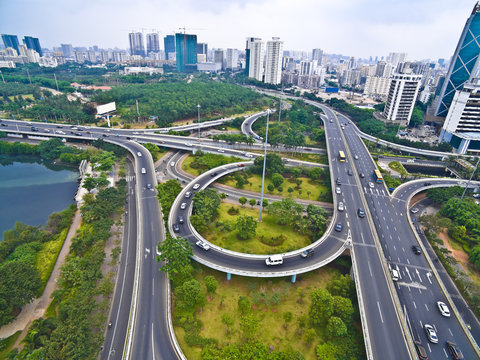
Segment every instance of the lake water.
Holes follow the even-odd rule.
[[[15,222],[19,221],[29,225],[45,225],[50,214],[64,209],[74,202],[73,198],[78,188],[77,178],[79,174],[75,168],[69,168],[48,164],[44,165],[33,158],[0,157],[0,240],[3,240],[3,232],[14,227]]]

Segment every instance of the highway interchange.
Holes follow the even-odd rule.
[[[391,196],[383,184],[375,184],[373,189],[368,186],[375,165],[358,134],[358,129],[345,118],[322,106],[326,116],[325,125],[332,183],[334,189],[337,177],[341,182],[341,195],[334,194],[334,205],[341,201],[346,205],[345,211],[335,211],[332,223],[324,237],[314,244],[315,255],[303,260],[298,251],[285,255],[285,262],[281,267],[267,268],[264,263],[265,257],[253,257],[212,248],[208,252],[194,246],[195,260],[230,273],[251,276],[281,276],[297,274],[325,264],[345,246],[351,246],[356,284],[360,302],[364,332],[369,358],[413,359],[411,339],[419,341],[428,348],[430,358],[437,359],[448,358],[443,345],[445,340],[452,339],[461,347],[466,359],[478,358],[478,354],[467,337],[468,331],[456,316],[444,319],[435,308],[435,302],[441,300],[450,305],[452,297],[462,315],[469,311],[463,309],[455,287],[448,284],[447,291],[441,280],[443,274],[437,272],[429,257],[414,255],[410,248],[412,244],[417,244],[417,238],[410,226],[407,201],[414,191],[426,189],[422,181],[410,184]],[[92,128],[71,134],[55,134],[59,128],[53,124],[4,121],[7,126],[0,129],[22,134],[66,137],[91,140],[99,137],[127,148],[135,159],[135,188],[129,187],[129,200],[128,219],[136,212],[136,217],[126,229],[128,238],[134,236],[129,229],[137,227],[136,249],[127,241],[130,256],[122,254],[123,265],[118,278],[131,277],[132,257],[135,252],[134,278],[130,280],[124,294],[125,306],[116,293],[125,286],[118,284],[110,319],[116,319],[112,328],[116,332],[117,323],[127,341],[124,349],[119,349],[123,341],[121,336],[115,341],[112,330],[108,331],[102,358],[120,358],[124,350],[128,358],[174,359],[180,357],[170,333],[168,320],[169,312],[166,275],[158,271],[160,265],[155,262],[155,246],[163,237],[163,224],[156,194],[146,188],[146,184],[156,184],[155,170],[148,151],[136,142],[152,142],[162,146],[190,150],[194,148],[244,157],[246,153],[237,149],[229,149],[224,144],[203,139],[199,142],[190,138],[185,138]],[[212,177],[209,172],[188,184],[180,194],[179,199],[196,183],[204,187],[228,171],[242,171],[236,163],[213,171],[218,174]],[[421,326],[427,322],[436,325],[441,344],[429,345]],[[186,221],[180,233],[194,243],[198,236]],[[390,280],[390,268],[399,269],[401,279],[395,283]],[[336,159],[339,149],[347,152],[347,163],[341,163]],[[331,231],[335,222],[342,222],[345,226],[340,234]],[[441,179],[433,183],[448,186],[458,183],[458,181]],[[176,206],[171,212],[170,226],[180,211]],[[356,211],[361,207],[367,212],[366,218],[359,218]],[[127,322],[125,308],[134,309]],[[146,168],[147,174],[139,175],[142,167]],[[342,130],[339,124],[349,124]],[[31,126],[39,128],[33,134]],[[347,169],[353,170],[353,175],[348,175]],[[359,178],[360,173],[366,174],[366,178]],[[477,342],[480,333],[474,332]],[[128,301],[137,302],[133,307]]]

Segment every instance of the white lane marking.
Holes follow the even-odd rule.
[[[443,350],[446,358],[448,358],[447,352],[446,351],[444,347]]]
[[[377,305],[381,320],[382,323],[384,323],[384,322],[380,306],[379,301],[377,301]]]
[[[365,243],[363,233],[361,233],[362,243],[366,244]]]
[[[154,342],[154,336],[153,332],[155,331],[153,331],[154,325],[152,321],[152,328],[151,337],[152,351],[152,355],[154,360],[155,360]]]
[[[421,320],[420,321],[421,328],[423,328],[423,324]]]
[[[346,218],[348,218],[349,217],[347,212],[346,214]],[[346,208],[346,207],[345,206],[345,208]]]
[[[396,246],[394,244],[393,249],[394,247],[394,251],[396,251]]]
[[[415,301],[413,301],[414,308],[416,309],[417,307]]]
[[[426,276],[428,280],[430,283],[431,284],[432,284],[431,277],[432,274],[429,272],[425,274],[427,275]]]
[[[367,264],[368,264],[368,266],[371,277],[373,277],[373,274],[371,268],[369,260]]]
[[[410,262],[408,258],[406,259],[408,264],[410,265]]]
[[[453,334],[450,328],[448,328],[449,331],[452,337],[453,337]]]
[[[431,344],[427,343],[427,347],[428,347],[430,354],[432,352],[431,349],[430,345]]]
[[[412,278],[409,271],[408,267],[405,267],[405,271],[406,271],[408,276],[410,279],[411,282],[412,280]]]
[[[406,248],[402,247],[403,252],[405,253],[405,249]]]
[[[429,309],[426,303],[424,304],[427,311],[429,311]]]
[[[395,226],[394,227],[394,231],[397,232],[397,230]]]
[[[416,271],[416,272],[421,283],[422,282],[423,282],[419,272],[417,268]]]

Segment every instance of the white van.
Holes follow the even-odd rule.
[[[141,168],[141,172],[142,174],[146,174],[146,169],[145,168]]]
[[[280,255],[270,255],[265,261],[267,266],[268,265],[279,265],[283,264],[283,257]]]

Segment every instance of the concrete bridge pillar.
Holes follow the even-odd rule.
[[[227,273],[227,279],[228,281],[231,280],[231,273]]]
[[[293,276],[292,274],[291,283],[295,283],[296,281],[296,274],[294,274]]]

